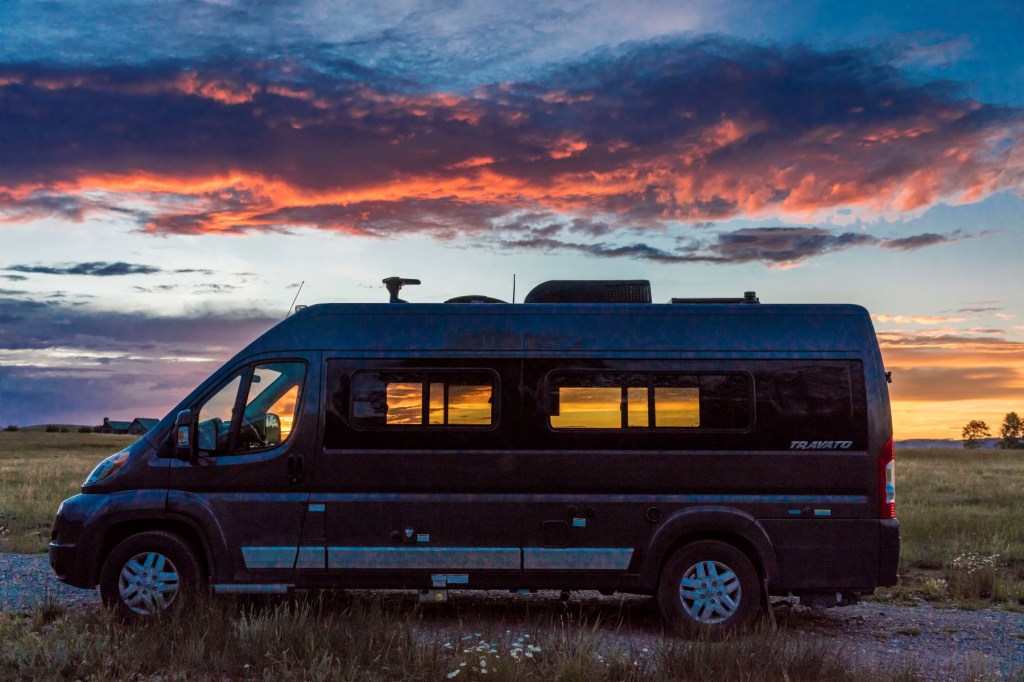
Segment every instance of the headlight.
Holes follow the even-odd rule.
[[[106,458],[95,467],[83,484],[85,486],[94,484],[108,477],[120,469],[129,458],[130,454],[128,450],[124,450]]]

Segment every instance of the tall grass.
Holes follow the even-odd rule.
[[[593,625],[534,617],[501,634],[480,634],[463,622],[425,636],[418,612],[374,598],[365,600],[327,594],[306,600],[265,603],[199,598],[200,603],[156,623],[142,626],[124,626],[105,613],[60,615],[42,620],[29,614],[0,614],[0,678],[15,680],[81,679],[243,680],[480,680],[651,681],[716,679],[750,681],[833,680],[843,682],[926,679],[910,667],[900,671],[852,666],[840,651],[820,640],[800,639],[766,629],[722,642],[660,640],[649,649],[616,648]]]
[[[902,586],[893,594],[936,600],[953,599],[962,606],[975,607],[995,602],[1016,610],[1024,607],[1024,507],[1024,450],[898,450],[896,455],[897,513],[901,523],[902,546],[900,571]]]
[[[1024,503],[1024,450],[897,450],[896,459],[897,491],[897,508],[903,538],[902,561],[905,566],[920,568],[942,568],[962,554],[998,555],[1008,565],[1024,564]]]
[[[11,552],[39,552],[45,550],[54,516],[60,501],[77,493],[84,479],[99,461],[134,441],[136,437],[95,434],[28,432],[0,432],[0,529],[0,550]]]

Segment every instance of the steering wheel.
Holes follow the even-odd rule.
[[[254,449],[266,446],[265,439],[261,436],[254,422],[242,423],[239,436],[241,443],[250,449]]]

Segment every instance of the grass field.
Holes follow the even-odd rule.
[[[0,551],[29,553],[45,551],[53,519],[60,502],[78,492],[82,482],[99,461],[134,441],[137,437],[99,434],[53,433],[20,431],[16,432],[0,432],[0,529]]]
[[[898,450],[896,457],[897,495],[897,515],[902,523],[901,586],[895,590],[880,592],[897,598],[922,597],[931,600],[953,599],[962,606],[971,607],[994,602],[1019,610],[1024,604],[1024,499],[1024,450]]]
[[[911,656],[902,669],[851,665],[841,650],[821,639],[806,639],[767,629],[720,643],[661,638],[648,650],[607,644],[619,623],[591,620],[584,614],[506,616],[507,612],[455,612],[456,635],[448,627],[435,631],[419,609],[407,602],[327,593],[294,600],[265,602],[196,596],[203,604],[147,626],[124,626],[106,612],[68,613],[58,602],[45,602],[32,613],[0,613],[0,678],[16,680],[58,679],[223,680],[227,679],[476,680],[683,680],[730,679],[754,681],[835,680],[840,682],[926,680],[931,673],[918,671]],[[900,588],[879,591],[877,598],[912,604],[927,599],[970,608],[995,605],[1018,610],[1024,602],[1024,452],[897,451],[897,502],[904,531]],[[44,551],[52,518],[60,501],[74,493],[96,462],[130,443],[133,438],[95,434],[0,432],[0,525],[8,530],[0,538],[3,551],[36,552]],[[994,679],[990,674],[966,669],[949,672],[949,679]]]
[[[1024,479],[1024,451],[904,450],[897,451],[897,512],[902,524],[901,587],[880,592],[879,598],[953,600],[967,607],[996,602],[1017,609],[1024,603]],[[95,434],[0,432],[0,526],[7,528],[1,541],[3,552],[45,552],[53,516],[61,500],[74,494],[93,466],[103,458],[132,442],[134,437]]]
[[[447,613],[439,627],[431,623],[433,607],[424,609],[406,602],[328,592],[289,600],[261,601],[196,596],[201,603],[175,612],[168,618],[145,626],[124,626],[107,613],[66,614],[58,607],[40,608],[33,614],[0,614],[0,679],[30,681],[56,679],[102,680],[115,679],[148,680],[450,680],[604,682],[654,682],[714,680],[757,682],[829,681],[834,682],[914,682],[930,679],[909,657],[904,665],[852,665],[831,641],[796,637],[784,631],[766,628],[722,642],[686,641],[667,636],[628,645],[615,637],[617,623],[590,620],[569,608],[562,615],[527,614],[509,619],[491,613]],[[967,667],[951,672],[947,679],[977,682],[997,679],[990,674]]]

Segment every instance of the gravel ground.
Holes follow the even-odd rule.
[[[961,678],[970,671],[982,672],[1008,679],[1024,678],[1024,614],[992,609],[975,611],[935,608],[926,603],[913,607],[866,602],[850,607],[814,612],[784,600],[775,602],[775,611],[779,627],[800,637],[826,639],[836,643],[853,661],[902,671],[909,665],[930,679]],[[558,591],[525,596],[498,592],[452,592],[450,603],[424,609],[422,623],[426,634],[443,636],[455,628],[453,612],[476,618],[483,614],[494,614],[503,623],[548,612],[557,617],[566,613],[584,614],[588,619],[623,624],[601,633],[606,645],[640,653],[655,650],[662,638],[660,622],[652,599],[635,596],[604,597],[595,592],[574,592],[569,602],[558,601]],[[86,612],[101,608],[97,591],[72,588],[59,582],[51,571],[46,556],[0,553],[0,610],[22,611],[48,600],[55,600],[73,611]],[[415,603],[413,593],[397,591],[392,598]]]

